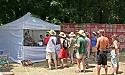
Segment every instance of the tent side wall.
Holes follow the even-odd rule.
[[[19,64],[19,58],[23,58],[23,52],[22,54],[23,50],[22,52],[23,48],[22,50],[23,46],[23,30],[21,29],[0,29],[1,31],[0,30],[0,35],[3,35],[1,36],[0,37],[0,49],[1,47],[3,51],[4,49],[5,53],[9,53],[10,55],[10,59],[15,62],[18,62]]]
[[[9,53],[8,50],[10,50],[10,44],[9,41],[10,43],[10,38],[8,37],[10,37],[8,32],[10,31],[4,29],[0,29],[0,50],[4,52],[5,53]]]

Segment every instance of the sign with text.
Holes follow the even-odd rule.
[[[112,40],[111,37],[113,34],[117,34],[118,36],[122,47],[125,48],[125,46],[123,46],[125,43],[125,24],[88,24],[84,25],[86,24],[81,25],[80,23],[80,25],[76,24],[64,24],[63,26],[62,24],[61,31],[62,31],[68,34],[71,32],[75,32],[75,33],[82,29],[83,30],[86,32],[89,32],[91,37],[92,32],[95,31],[95,32],[99,30],[100,29],[104,29],[107,37],[109,38],[110,44]]]

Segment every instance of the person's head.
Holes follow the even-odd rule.
[[[71,32],[69,35],[69,37],[73,37],[72,38],[76,36],[74,33],[75,32]]]
[[[118,41],[118,37],[117,34],[113,34],[112,39],[113,41],[116,40]]]
[[[104,29],[100,29],[99,32],[99,36],[104,36],[105,34],[105,30]]]
[[[96,32],[98,37],[100,37],[99,33],[101,32],[98,31]]]
[[[64,32],[60,32],[59,36],[62,37],[66,37],[66,34]]]
[[[71,38],[70,37],[67,33],[66,36],[67,38]]]
[[[80,37],[80,36],[84,36],[84,34],[85,34],[83,30],[79,30],[79,32],[77,32],[77,36]]]
[[[56,34],[57,33],[53,30],[50,30],[49,33],[51,36],[55,36]]]
[[[89,38],[89,33],[88,32],[84,33],[87,35],[85,36]]]
[[[87,37],[85,33],[83,33],[82,36]]]
[[[48,35],[50,34],[46,34],[46,37],[50,36]]]
[[[92,37],[97,36],[97,33],[93,31],[92,33]]]
[[[40,35],[41,40],[43,37],[43,35]]]

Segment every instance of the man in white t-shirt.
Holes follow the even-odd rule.
[[[46,49],[46,59],[48,59],[48,66],[49,66],[48,70],[51,70],[51,57],[54,61],[55,67],[56,70],[57,68],[57,63],[55,51],[56,48],[55,48],[57,40],[56,36],[55,38],[56,32],[54,30],[50,30],[49,32],[50,36]]]

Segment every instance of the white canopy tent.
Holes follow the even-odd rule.
[[[25,29],[34,30],[49,30],[51,29],[60,31],[60,27],[59,25],[55,25],[44,21],[40,19],[36,18],[32,16],[31,17],[31,13],[27,13],[27,14],[20,18],[12,22],[7,24],[0,27],[0,50],[3,50],[5,54],[6,53],[9,53],[10,55],[10,57],[12,61],[20,63],[20,59],[21,60],[27,59],[30,60],[34,62],[36,62],[40,61],[45,60],[45,47],[29,47],[23,46],[24,35],[24,31]]]

